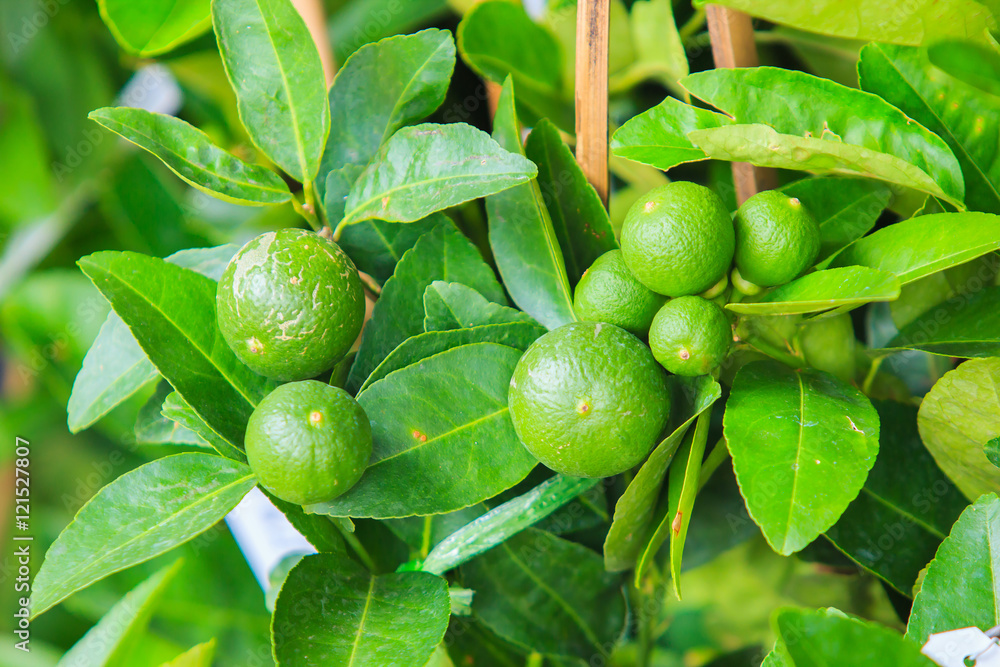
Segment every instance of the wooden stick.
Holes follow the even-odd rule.
[[[332,85],[337,70],[327,28],[325,13],[321,0],[292,0],[293,4],[302,16],[319,51],[327,86]]]
[[[610,1],[606,0],[580,0],[577,10],[576,53],[575,73],[576,85],[575,105],[576,111],[576,158],[588,180],[595,187],[606,207],[608,202],[609,188],[608,157],[608,62]]]
[[[715,5],[709,5],[705,8],[715,67],[720,68],[755,67],[759,62],[753,35],[753,29],[750,17],[743,12]],[[749,197],[763,190],[776,188],[776,174],[773,169],[756,167],[748,163],[733,163],[732,167],[737,203],[741,204]]]

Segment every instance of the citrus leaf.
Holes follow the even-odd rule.
[[[372,318],[365,326],[360,347],[347,382],[348,390],[355,391],[379,364],[399,345],[408,338],[423,332],[424,312],[422,298],[425,290],[434,280],[454,281],[470,286],[490,300],[499,303],[506,303],[506,297],[492,270],[483,260],[477,248],[451,224],[440,225],[420,238],[412,249],[405,252],[396,267],[393,277],[386,282],[372,313]]]
[[[900,281],[890,273],[860,266],[848,266],[840,268],[829,269],[807,274],[768,292],[759,301],[726,304],[727,310],[746,315],[786,315],[818,312],[840,307],[851,307],[878,301],[892,301],[900,296]]]
[[[597,485],[601,480],[578,478],[556,475],[530,491],[500,505],[451,534],[435,546],[421,565],[421,570],[435,574],[443,574],[506,540],[548,516],[567,503]]]
[[[168,662],[160,666],[162,667],[211,667],[216,654],[216,639],[211,640],[197,645]]]
[[[206,443],[222,456],[241,462],[246,462],[246,457],[241,447],[222,436],[210,426],[203,419],[177,391],[168,394],[162,404],[162,412],[163,416],[196,434],[202,442]]]
[[[188,445],[210,450],[208,443],[195,433],[177,422],[164,416],[161,411],[164,401],[173,390],[167,382],[160,382],[156,392],[139,411],[134,430],[137,444],[169,444]]]
[[[984,494],[1000,488],[1000,470],[989,462],[982,445],[1000,434],[1000,358],[973,359],[946,373],[923,399],[918,416],[918,425],[921,438],[941,469],[970,501]]]
[[[639,470],[616,504],[613,521],[604,543],[604,560],[607,571],[621,571],[631,568],[646,548],[652,535],[654,515],[665,479],[667,470],[688,428],[695,418],[714,404],[721,396],[721,386],[709,376],[690,378],[671,376],[669,381],[672,394],[671,408],[672,432],[659,443]]]
[[[920,573],[967,504],[966,500],[944,475],[922,443],[917,428],[917,411],[916,407],[885,401],[875,402],[881,426],[879,455],[861,492],[826,535],[837,547],[858,564],[882,578],[904,595],[910,596]]]
[[[835,523],[861,489],[878,453],[879,417],[863,394],[826,373],[813,370],[794,370],[777,362],[762,361],[749,363],[738,372],[726,406],[724,432],[732,457],[737,480],[751,516],[761,528],[769,544],[779,553],[786,555],[799,551]]]
[[[962,40],[944,40],[929,46],[927,52],[931,63],[953,77],[989,94],[1000,97],[1000,55],[996,48]]]
[[[237,359],[223,339],[216,323],[215,303],[216,283],[212,279],[162,260],[130,252],[103,251],[84,257],[78,263],[127,324],[143,349],[159,371],[214,430],[231,443],[242,443],[247,420],[255,405],[273,387],[273,383],[253,373]]]
[[[486,199],[489,222],[489,242],[505,286],[516,304],[543,325],[552,329],[575,320],[572,295],[561,248],[537,182],[530,182]],[[509,77],[503,86],[494,120],[494,137],[505,149],[523,154],[514,104],[513,80]]]
[[[918,316],[909,323],[880,350],[873,351],[873,355],[902,350],[918,350],[948,357],[972,358],[1000,356],[1000,287],[991,286],[973,294],[956,296]]]
[[[212,7],[213,24],[226,73],[236,95],[240,119],[255,145],[278,166],[300,182],[308,183],[316,177],[330,127],[330,110],[323,70],[318,50],[302,17],[290,0],[213,0]]]
[[[152,56],[167,52],[205,32],[211,25],[210,0],[98,0],[98,5],[102,18],[120,45],[131,53],[144,57]]]
[[[1000,624],[1000,528],[1000,500],[995,493],[986,493],[966,509],[952,528],[950,535],[941,545],[928,567],[919,592],[915,598],[907,629],[907,637],[919,643],[925,642],[930,634],[968,627],[987,629]]]
[[[272,622],[272,638],[275,660],[284,667],[310,667],[321,664],[360,667],[368,665],[383,667],[412,667],[425,664],[443,637],[448,625],[450,606],[447,582],[442,578],[422,572],[410,572],[373,576],[345,555],[317,554],[305,557],[290,571],[279,593]]]
[[[286,184],[277,174],[266,168],[246,163],[213,144],[206,134],[181,119],[136,108],[120,107],[107,107],[92,111],[88,117],[160,159],[179,177],[202,192],[226,201],[246,205],[278,204],[289,200],[292,196]]]
[[[426,218],[412,223],[389,223],[377,220],[367,220],[344,228],[338,244],[350,257],[359,271],[369,274],[380,284],[384,284],[391,277],[396,266],[404,253],[415,245],[419,238],[441,225],[450,226],[454,224],[442,213],[434,213]]]
[[[857,241],[835,257],[831,266],[861,265],[895,274],[904,285],[941,270],[964,263],[1000,248],[1000,217],[991,214],[975,212],[943,213],[919,216],[885,227]]]
[[[196,453],[185,453],[165,457],[139,467],[119,477],[104,487],[88,501],[50,547],[34,581],[31,603],[32,616],[36,617],[72,594],[107,576],[162,554],[207,530],[232,510],[257,481],[247,466],[215,455]]]
[[[646,0],[633,3],[629,21],[636,52],[636,69],[645,67],[658,69],[658,74],[654,77],[673,90],[677,90],[677,81],[690,72],[686,52],[676,24],[672,3],[668,0]]]
[[[446,351],[401,369],[370,385],[357,399],[370,418],[374,442],[371,461],[360,481],[349,491],[329,502],[307,507],[309,511],[335,516],[389,518],[450,512],[483,501],[520,482],[537,463],[517,439],[507,408],[508,385],[522,351],[492,343],[475,343]]]
[[[434,280],[424,291],[423,300],[425,313],[424,328],[425,332],[465,328],[485,325],[518,322],[537,324],[530,316],[521,311],[489,301],[475,290],[462,284]]]
[[[992,439],[985,444],[984,451],[988,460],[996,467],[1000,468],[1000,437]]]
[[[171,565],[159,570],[128,593],[107,612],[60,660],[58,664],[65,667],[106,667],[128,664],[132,652],[139,647],[156,606],[165,590],[182,566],[182,560],[177,560]]]
[[[408,33],[449,15],[450,10],[446,0],[412,0],[402,3],[397,0],[352,0],[336,6],[335,20],[332,16],[328,26],[336,62],[344,62],[357,50],[366,44],[394,35]]]
[[[678,464],[671,467],[668,472],[667,505],[666,511],[647,548],[647,553],[651,552],[655,553],[668,535],[670,540],[669,557],[670,570],[674,591],[679,601],[681,597],[680,578],[683,552],[696,496],[700,487],[700,476],[710,422],[710,414],[701,414],[698,419],[690,440],[686,440],[679,453]],[[647,559],[645,555],[641,560],[640,570],[644,569]]]
[[[472,607],[474,616],[500,637],[524,648],[547,655],[583,658],[588,661],[598,655],[605,657],[621,635],[625,621],[625,607],[620,576],[604,572],[602,559],[590,549],[530,527],[462,566],[461,573],[464,584],[475,591]]]
[[[556,126],[544,118],[532,130],[524,146],[526,156],[539,167],[537,182],[561,247],[570,284],[575,284],[595,260],[607,251],[618,248],[608,213],[595,189],[589,182],[570,150],[563,141]]]
[[[527,182],[537,175],[537,167],[522,155],[506,151],[485,133],[464,123],[442,125],[428,123],[400,129],[386,142],[353,186],[347,200],[345,217],[340,225],[350,225],[370,218],[393,222],[412,222],[444,209],[481,197],[488,196]]]

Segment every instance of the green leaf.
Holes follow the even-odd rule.
[[[964,511],[939,549],[928,567],[919,592],[915,598],[907,629],[907,637],[919,643],[925,642],[930,634],[968,627],[978,627],[985,630],[1000,624],[1000,528],[1000,500],[995,493],[986,493]]]
[[[657,73],[653,76],[674,91],[678,88],[677,81],[689,73],[689,66],[685,49],[676,24],[671,0],[641,0],[632,4],[629,23],[636,53],[636,62],[633,70],[648,69]]]
[[[216,654],[216,639],[211,640],[197,645],[170,661],[160,666],[162,667],[211,667]]]
[[[359,390],[359,394],[373,383],[396,371],[439,353],[461,346],[481,342],[492,342],[525,351],[529,345],[547,331],[537,323],[519,322],[509,322],[442,331],[432,331],[415,335],[407,339],[395,349],[372,371]]]
[[[666,97],[660,104],[630,119],[613,134],[610,145],[614,155],[665,170],[680,164],[708,159],[707,154],[687,137],[689,133],[696,130],[715,128],[731,125],[733,121],[727,116],[686,104],[673,97]]]
[[[736,162],[748,162],[757,166],[799,170],[819,173],[863,176],[914,189],[948,201],[956,207],[965,207],[960,200],[952,199],[926,172],[900,158],[863,147],[816,137],[781,134],[764,124],[734,125],[714,129],[694,130],[687,137],[711,158]]]
[[[218,456],[198,453],[186,453],[165,457],[139,467],[117,478],[94,495],[50,547],[34,581],[31,604],[32,616],[36,617],[74,593],[109,575],[160,555],[209,529],[235,507],[257,481],[247,466]]]
[[[370,275],[380,284],[384,284],[391,277],[396,266],[404,253],[415,245],[419,238],[439,226],[450,226],[454,224],[442,213],[436,213],[421,220],[411,223],[389,223],[377,220],[367,220],[344,228],[338,244],[348,255],[358,269]]]
[[[489,221],[489,242],[505,286],[516,304],[543,325],[552,329],[575,320],[572,294],[560,245],[537,181],[524,184],[488,198],[486,204]],[[494,137],[505,149],[523,154],[514,104],[513,80],[509,77],[503,86],[494,120]]]
[[[320,664],[359,667],[370,665],[382,667],[412,667],[425,664],[443,637],[448,625],[450,606],[447,584],[443,578],[421,572],[408,572],[374,577],[345,555],[318,554],[305,557],[290,571],[279,593],[272,622],[272,640],[276,662],[285,667],[309,667]]]
[[[424,312],[422,298],[426,287],[436,280],[455,281],[471,287],[493,302],[505,303],[505,296],[492,270],[483,260],[477,248],[453,226],[440,225],[420,238],[415,245],[402,256],[392,277],[385,284],[372,313],[372,318],[365,326],[360,348],[354,365],[351,370],[347,385],[350,390],[356,390],[379,364],[399,345],[408,338],[423,332]]]
[[[879,438],[879,417],[863,394],[826,373],[812,370],[794,370],[772,360],[749,363],[738,372],[727,404],[724,421],[724,434],[732,456],[734,469],[750,515],[761,528],[768,542],[779,554],[788,555],[801,549],[834,524],[861,489],[877,455]]]
[[[421,565],[421,570],[435,574],[443,574],[506,540],[548,516],[567,503],[600,483],[600,479],[585,479],[556,475],[530,491],[502,504],[453,533],[436,545]]]
[[[1000,356],[1000,287],[991,286],[970,295],[958,295],[937,306],[932,307],[911,321],[880,350],[874,351],[874,354],[902,350],[918,350],[948,357],[974,358]]]
[[[180,178],[201,191],[225,201],[247,205],[278,204],[290,200],[291,194],[286,184],[277,174],[266,168],[246,163],[213,144],[206,134],[181,119],[136,108],[120,107],[105,107],[91,112],[88,117],[160,159]]]
[[[847,266],[841,268],[829,269],[807,274],[768,292],[756,302],[744,302],[727,304],[725,309],[745,315],[786,315],[819,312],[840,307],[853,307],[876,301],[892,301],[900,296],[900,281],[890,273],[861,266]]]
[[[871,44],[862,49],[859,67],[859,77],[861,88],[878,95],[942,138],[954,153],[962,169],[966,190],[965,201],[970,209],[1000,213],[1000,148],[984,134],[1000,125],[1000,100],[953,79],[930,64],[925,50],[882,44]]]
[[[148,57],[167,52],[179,45],[200,35],[211,26],[210,0],[98,0],[98,5],[102,18],[120,45],[128,51],[142,57]]]
[[[347,0],[332,7],[328,25],[336,62],[344,62],[357,50],[366,44],[395,35],[409,33],[447,16],[450,10],[448,0],[410,0],[404,3],[394,0]]]
[[[918,416],[918,424],[921,438],[941,469],[970,501],[984,494],[1000,488],[1000,470],[987,459],[983,444],[1000,435],[1000,358],[993,358],[969,360],[943,376],[923,399]]]
[[[425,332],[475,327],[483,325],[519,322],[537,324],[530,316],[521,311],[489,301],[475,290],[459,283],[439,281],[435,281],[425,289],[423,300],[425,313],[424,328]]]
[[[935,663],[920,653],[920,646],[906,640],[894,630],[846,615],[835,609],[821,610],[787,609],[776,611],[773,622],[781,646],[794,667],[840,667],[846,665],[868,665],[883,664],[898,667],[935,667]]]
[[[320,552],[337,553],[346,553],[346,548],[342,534],[336,525],[339,521],[322,515],[306,514],[302,506],[282,500],[262,489],[262,492],[273,505],[280,510],[299,533]],[[349,532],[354,532],[355,526],[349,519],[340,524]],[[273,599],[271,605],[273,611]]]
[[[877,181],[858,178],[814,177],[797,181],[781,188],[786,195],[800,199],[819,224],[821,235],[821,248],[817,261],[822,268],[825,264],[824,260],[870,231],[890,200],[891,192],[889,187]]]
[[[387,518],[446,513],[481,502],[523,480],[537,462],[518,441],[508,413],[507,396],[510,379],[522,351],[492,343],[478,343],[448,350],[395,372],[370,385],[357,399],[371,420],[374,443],[371,461],[360,481],[352,489],[330,502],[309,506],[309,511],[335,516]]]
[[[570,284],[575,284],[595,260],[607,251],[618,248],[608,213],[595,189],[589,182],[570,150],[563,141],[557,128],[549,121],[543,120],[534,127],[525,144],[525,155],[539,167],[537,182],[561,247]]]
[[[647,550],[655,552],[667,536],[659,536],[668,530],[670,539],[669,556],[670,570],[674,591],[679,601],[681,597],[680,578],[683,552],[695,499],[700,487],[700,475],[710,424],[710,413],[703,413],[697,420],[691,439],[686,441],[679,452],[678,463],[670,468],[667,490],[667,510],[660,524],[655,531]],[[646,558],[642,558],[644,566]]]
[[[320,171],[321,179],[325,182],[324,173],[349,165],[366,166],[384,142],[401,127],[421,120],[438,108],[444,100],[455,64],[456,48],[451,33],[445,30],[429,29],[410,35],[399,35],[363,46],[350,56],[339,71],[329,93],[332,118],[330,135],[324,152]]]
[[[237,359],[223,339],[216,323],[215,302],[216,283],[211,279],[162,260],[134,253],[105,251],[83,257],[78,263],[126,323],[147,355],[159,371],[216,432],[232,443],[242,443],[247,420],[255,405],[273,387],[273,383],[253,373]]]
[[[616,505],[613,520],[604,543],[604,560],[607,571],[621,571],[631,568],[641,554],[648,551],[647,546],[653,534],[655,513],[668,468],[688,428],[695,418],[713,405],[721,396],[721,386],[709,376],[690,378],[671,376],[670,383],[672,394],[671,410],[673,430],[653,451],[637,473]]]
[[[411,222],[424,218],[432,213],[481,197],[488,196],[527,182],[537,175],[537,167],[522,155],[506,151],[484,132],[464,123],[442,125],[428,123],[400,129],[385,143],[354,185],[347,200],[345,217],[340,225],[350,225],[370,218],[393,222]]]
[[[215,0],[212,4],[213,23],[226,72],[237,98],[240,118],[254,144],[278,166],[300,182],[308,183],[316,177],[330,127],[330,109],[320,56],[308,28],[291,0]]]
[[[988,460],[996,467],[1000,468],[1000,437],[992,439],[985,444],[984,451]]]
[[[996,23],[986,6],[972,0],[893,0],[889,2],[871,3],[860,0],[852,0],[846,3],[835,0],[823,0],[809,4],[789,3],[775,3],[768,0],[723,0],[717,4],[739,10],[774,23],[790,26],[806,31],[848,39],[915,45],[929,44],[949,36],[984,40],[986,30],[996,28]]]
[[[944,40],[928,46],[928,57],[933,64],[955,78],[994,96],[1000,96],[1000,54],[995,47],[959,40]]]
[[[190,405],[177,391],[168,394],[162,404],[162,412],[163,416],[196,434],[202,442],[206,443],[222,456],[241,462],[246,462],[246,457],[239,441],[235,442],[228,440],[211,427]]]
[[[553,656],[577,657],[589,661],[597,656],[606,656],[622,633],[625,620],[625,607],[619,576],[604,572],[601,557],[585,547],[536,529],[527,529],[462,566],[461,571],[463,584],[476,591],[472,606],[474,615],[500,637],[526,649]]]
[[[861,492],[826,535],[836,546],[858,564],[882,578],[904,595],[911,595],[918,576],[967,504],[966,500],[942,473],[921,441],[917,428],[917,408],[886,401],[875,402],[881,423],[880,453]]]
[[[177,422],[162,415],[161,411],[164,401],[173,389],[165,382],[161,382],[156,392],[139,411],[134,430],[137,444],[166,444],[189,445],[208,449],[208,444],[198,435]]]
[[[65,667],[108,667],[128,664],[133,651],[139,648],[150,619],[164,592],[183,564],[178,560],[171,565],[159,570],[128,593],[60,659],[58,665]]]
[[[881,229],[857,241],[834,258],[832,266],[861,265],[895,274],[904,285],[941,270],[967,262],[1000,248],[1000,216],[976,212],[940,213],[915,217]]]

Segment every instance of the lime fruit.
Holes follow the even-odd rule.
[[[642,342],[624,330],[611,324],[578,322],[565,325],[542,336],[529,347],[516,366],[509,389],[509,409],[517,435],[530,452],[546,466],[558,472],[578,477],[606,477],[621,473],[640,463],[655,444],[669,417],[670,401],[665,374]]]
[[[759,286],[769,287],[784,284],[795,278],[813,263],[818,255],[820,247],[820,230],[818,224],[797,198],[791,198],[781,192],[770,190],[756,194],[745,201],[739,208],[735,218],[736,244],[735,263],[743,279]]]
[[[649,340],[653,355],[662,366],[674,374],[684,376],[697,376],[710,373],[725,360],[731,347],[733,334],[730,322],[724,310],[717,304],[698,296],[686,296],[669,301],[657,314],[650,329]]]
[[[621,250],[615,249],[602,254],[584,274],[575,288],[574,308],[578,318],[582,321],[610,323],[622,328],[637,336],[645,336],[656,313],[665,301],[665,297],[651,291],[636,279],[627,268]]]
[[[345,390],[312,380],[283,384],[262,400],[250,417],[245,438],[245,449],[249,465],[264,488],[282,500],[302,505],[324,502],[343,494],[359,480],[367,465],[372,451],[372,436],[369,420],[360,405]]]
[[[231,260],[219,282],[217,297],[218,323],[224,338],[239,359],[257,373],[278,380],[298,380],[314,377],[329,369],[346,354],[360,333],[365,313],[365,299],[360,279],[352,262],[336,244],[314,233],[299,229],[285,229],[259,235],[243,246]]]
[[[701,293],[715,285],[728,270],[734,254],[735,238],[731,217],[719,197],[706,187],[688,182],[673,182],[654,189],[638,199],[626,216],[621,233],[621,247],[627,267],[639,281],[654,292],[673,297]]]
[[[799,343],[806,361],[814,368],[827,372],[846,382],[852,381],[856,373],[856,340],[851,316],[845,313],[834,317],[816,319],[803,326],[799,336]]]

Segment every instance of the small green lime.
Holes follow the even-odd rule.
[[[263,487],[282,500],[302,505],[324,502],[343,494],[360,479],[368,463],[372,449],[372,437],[370,423],[363,409],[346,391],[317,381],[308,380],[281,385],[262,400],[250,417],[245,438],[245,449],[249,465]]]
[[[694,183],[678,181],[661,186],[640,197],[628,212],[622,228],[621,245],[626,264],[636,278],[654,292],[673,297],[701,293],[716,284],[728,270],[734,254],[735,238],[731,217],[719,197],[706,187]]]
[[[546,466],[558,472],[578,477],[607,477],[626,471],[641,462],[656,443],[669,415],[670,401],[665,374],[642,342],[624,330],[611,324],[578,322],[565,325],[542,336],[529,347],[516,366],[509,389],[509,409],[517,435],[530,452]]]
[[[685,296],[670,301],[658,312],[651,326],[649,339],[654,358],[669,371],[680,376],[697,376],[710,373],[725,360],[731,347],[733,335],[730,322],[724,310],[717,304],[698,296]]]
[[[299,380],[314,377],[329,369],[346,354],[360,333],[365,313],[365,299],[360,279],[352,262],[335,243],[314,233],[299,229],[285,229],[259,235],[242,247],[229,263],[219,283],[217,298],[218,323],[223,336],[238,358],[257,373],[278,380]]]
[[[582,321],[610,323],[625,329],[636,336],[645,336],[656,313],[665,301],[665,297],[653,292],[640,283],[626,267],[621,250],[616,249],[607,252],[599,257],[584,274],[575,288],[574,308],[578,318]]]
[[[813,368],[830,373],[846,382],[852,381],[856,373],[856,340],[851,316],[845,313],[834,317],[816,319],[804,325],[799,335],[799,342],[806,360]]]
[[[792,198],[773,189],[753,195],[741,205],[735,217],[736,243],[735,262],[743,279],[759,286],[769,287],[784,284],[797,277],[814,262],[820,250],[820,230],[818,224],[797,198]]]

